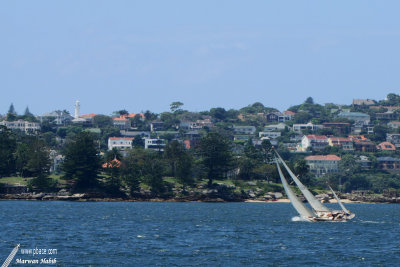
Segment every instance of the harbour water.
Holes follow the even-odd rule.
[[[17,244],[21,245],[10,266],[37,266],[28,260],[38,260],[40,266],[296,266],[300,265],[323,266],[395,266],[400,262],[400,205],[390,204],[346,204],[348,208],[357,215],[352,221],[341,223],[311,223],[292,220],[297,215],[289,203],[205,203],[115,202],[64,202],[0,201],[1,218],[0,257],[1,264]],[[54,261],[40,263],[42,259]],[[337,204],[327,204],[335,208]]]

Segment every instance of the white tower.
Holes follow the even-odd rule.
[[[78,119],[79,118],[80,110],[80,103],[77,99],[75,106],[75,110],[74,119]]]

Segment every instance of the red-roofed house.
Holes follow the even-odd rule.
[[[102,163],[102,168],[119,168],[121,166],[121,162],[115,158],[111,161],[107,162],[103,164]]]
[[[330,137],[328,140],[330,146],[337,146],[343,149],[344,150],[354,150],[353,145],[353,144],[352,140],[348,138],[336,137]]]
[[[142,120],[146,119],[145,118],[145,115],[142,113],[128,113],[130,114],[121,115],[121,117],[126,118],[133,118],[137,115],[139,115]]]
[[[93,113],[89,113],[91,114],[84,114],[79,116],[82,118],[91,118],[91,119],[97,115],[98,114]]]
[[[118,118],[113,118],[113,124],[114,126],[119,127],[120,130],[125,130],[130,128],[131,126],[131,121],[128,119],[122,116]]]
[[[320,177],[326,174],[339,172],[338,164],[341,159],[341,158],[335,155],[316,155],[312,156],[307,156],[305,159],[310,169],[310,173],[311,171],[316,177]]]
[[[377,144],[377,148],[378,150],[389,151],[395,151],[396,149],[395,145],[391,144],[393,143],[387,142],[383,142],[378,145]]]
[[[308,135],[304,135],[301,142],[301,149],[304,151],[308,150],[312,148],[314,150],[321,150],[325,148],[325,147],[329,145],[328,139],[326,136]]]

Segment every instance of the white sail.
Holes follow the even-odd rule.
[[[338,203],[342,209],[346,214],[351,214],[349,210],[347,210],[340,200],[340,199],[336,194],[332,188],[328,185],[329,188],[333,194]]]
[[[305,206],[303,202],[298,199],[298,198],[292,190],[286,180],[283,174],[279,165],[278,160],[276,163],[277,167],[281,180],[282,184],[287,195],[293,206],[299,214],[303,217],[316,217],[316,215],[309,209]]]
[[[286,164],[277,152],[275,149],[275,152],[278,157],[288,172],[291,177],[294,181],[304,196],[312,207],[316,212],[326,212],[330,211],[327,207],[322,204],[301,182],[294,174]]]

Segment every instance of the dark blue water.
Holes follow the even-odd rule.
[[[25,255],[19,251],[15,257],[11,266],[33,266],[16,264],[16,259],[29,259],[56,258],[57,266],[294,266],[298,265],[327,266],[391,266],[400,264],[400,205],[382,204],[347,204],[348,208],[358,215],[354,220],[344,223],[317,223],[295,222],[291,220],[296,214],[290,204],[284,203],[172,203],[106,202],[81,203],[77,202],[52,202],[0,201],[1,215],[0,262],[3,262],[17,243],[21,243],[21,248],[56,249],[56,255]]]

